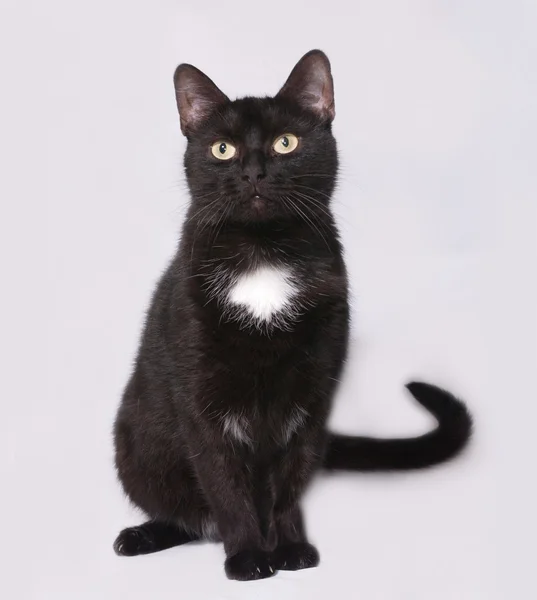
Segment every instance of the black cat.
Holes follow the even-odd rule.
[[[226,556],[225,569],[229,578],[247,580],[267,577],[282,569],[294,570],[318,565],[319,553],[306,539],[299,499],[316,471],[322,468],[361,470],[421,468],[448,459],[463,449],[471,433],[471,419],[463,404],[446,392],[421,382],[407,385],[412,395],[438,419],[437,429],[417,439],[383,440],[328,434],[326,423],[347,352],[349,317],[347,276],[338,232],[329,206],[338,170],[337,149],[330,125],[335,115],[332,78],[328,58],[316,49],[300,60],[275,98],[244,98],[231,102],[210,79],[191,65],[179,65],[174,80],[182,130],[188,140],[184,166],[192,200],[177,253],[158,286],[152,301],[135,366],[115,422],[116,467],[125,493],[151,519],[143,525],[122,530],[113,547],[120,556],[150,553],[198,539],[223,540]]]

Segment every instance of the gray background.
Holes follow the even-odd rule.
[[[164,598],[361,598],[369,600],[489,600],[532,597],[534,584],[537,327],[536,318],[536,178],[537,6],[534,2],[458,1],[258,2],[201,2],[112,0],[29,2],[2,2],[2,158],[3,374],[1,434],[2,508],[2,583],[11,598],[53,599]],[[305,502],[310,533],[323,555],[321,568],[252,584],[239,584],[225,580],[221,545],[192,545],[136,559],[117,559],[110,546],[119,529],[142,519],[123,499],[112,468],[111,423],[130,368],[151,289],[173,252],[188,199],[180,167],[185,143],[180,133],[172,83],[176,63],[189,61],[208,73],[230,96],[275,93],[302,54],[315,46],[326,50],[334,67],[337,117],[334,126],[342,158],[341,180],[334,204],[344,240],[353,289],[353,346],[332,424],[340,430],[389,436],[419,434],[433,425],[404,392],[403,383],[413,377],[444,385],[465,399],[475,414],[477,429],[472,449],[458,461],[421,474],[320,477]]]

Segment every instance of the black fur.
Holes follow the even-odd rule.
[[[432,413],[439,423],[436,429],[420,437],[408,439],[380,439],[330,434],[327,454],[325,458],[325,467],[329,469],[340,469],[366,471],[391,470],[406,470],[424,468],[447,460],[457,455],[464,447],[471,434],[472,423],[471,418],[464,404],[445,391],[435,386],[424,383],[412,382],[406,386],[418,402]]]
[[[333,87],[328,58],[318,50],[303,56],[277,97],[229,100],[203,73],[186,64],[176,70],[175,84],[182,129],[188,140],[184,167],[191,194],[191,203],[177,253],[155,291],[133,373],[127,385],[115,423],[116,468],[127,496],[152,519],[147,524],[122,531],[114,546],[117,554],[130,555],[152,552],[201,538],[222,540],[227,556],[225,567],[228,577],[246,581],[271,576],[279,569],[300,569],[318,565],[319,554],[306,538],[299,501],[314,473],[322,467],[354,469],[416,468],[445,460],[461,449],[470,435],[470,419],[462,404],[432,385],[410,384],[409,389],[439,420],[439,429],[413,441],[379,441],[328,434],[325,425],[346,356],[349,326],[348,285],[341,245],[329,205],[336,181],[338,159],[330,124],[334,116]],[[292,310],[268,320],[250,318],[242,308],[225,302],[227,290],[239,277],[265,264],[288,269],[295,289]],[[272,147],[276,138],[284,133],[296,135],[300,143],[293,153],[278,155]],[[211,145],[222,140],[237,147],[236,155],[226,162],[212,156]]]

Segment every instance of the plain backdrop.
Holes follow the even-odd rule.
[[[94,0],[90,2],[2,0],[1,12],[2,285],[1,500],[1,596],[25,600],[148,599],[343,598],[375,600],[493,600],[536,597],[535,577],[537,418],[537,151],[537,4],[533,1],[456,0],[278,1]],[[176,111],[171,75],[179,62],[191,62],[207,73],[229,96],[275,94],[300,56],[315,46],[325,50],[332,62],[336,96],[335,132],[341,155],[341,178],[333,206],[341,228],[353,288],[353,341],[350,359],[333,418],[334,429],[385,436],[420,434],[434,425],[404,392],[403,383],[414,377],[442,385],[464,398],[475,415],[476,431],[471,449],[457,461],[422,473],[320,476],[304,502],[310,534],[323,556],[320,568],[247,584],[227,581],[223,572],[223,548],[219,545],[190,545],[149,556],[128,559],[115,557],[111,545],[120,528],[141,522],[142,516],[127,503],[114,476],[111,431],[114,414],[129,372],[151,290],[174,251],[188,200],[181,167],[184,144]]]

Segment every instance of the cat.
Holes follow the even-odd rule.
[[[191,198],[177,254],[160,280],[151,302],[134,369],[123,395],[114,426],[117,474],[128,498],[150,518],[145,524],[122,530],[114,544],[115,553],[125,556],[150,553],[200,539],[224,542],[226,575],[233,580],[252,580],[272,576],[279,570],[296,570],[317,566],[320,554],[308,540],[299,503],[308,484],[321,468],[356,470],[416,469],[439,463],[458,454],[470,438],[472,422],[465,405],[447,392],[426,383],[410,382],[407,390],[438,420],[438,428],[418,438],[386,440],[330,434],[325,427],[346,358],[349,333],[349,296],[347,275],[339,235],[330,206],[338,171],[338,154],[331,128],[335,113],[331,66],[324,52],[314,50],[301,57],[276,97],[229,99],[205,74],[187,63],[177,67],[174,80],[181,129],[187,140],[184,168]]]

